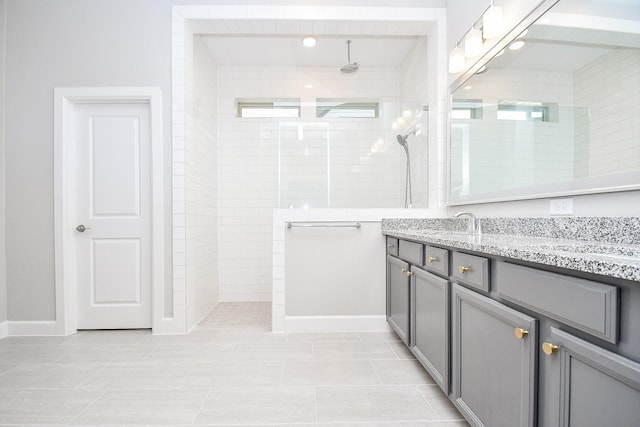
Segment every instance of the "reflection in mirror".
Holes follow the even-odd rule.
[[[640,4],[635,0],[562,0],[477,72],[452,93],[450,144],[450,204],[540,197],[547,195],[613,191],[640,187]]]

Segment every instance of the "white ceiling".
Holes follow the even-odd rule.
[[[315,47],[309,48],[302,46],[302,36],[261,36],[257,37],[239,36],[215,37],[203,37],[216,63],[220,65],[263,66],[337,67],[341,67],[348,63],[346,41],[348,37],[351,41],[351,62],[357,62],[363,67],[395,67],[400,65],[417,40],[417,37],[377,37],[357,38],[349,36],[339,37],[318,37],[318,42]]]
[[[295,66],[332,67],[341,67],[348,63],[347,56],[346,39],[352,40],[351,49],[351,62],[357,62],[363,67],[395,67],[400,65],[419,37],[427,35],[430,23],[415,21],[347,21],[314,19],[304,20],[264,20],[250,19],[244,20],[221,19],[217,20],[190,20],[194,33],[202,35],[216,63],[222,65]],[[319,43],[313,48],[305,48],[300,41],[304,35],[315,35]]]
[[[530,70],[563,72],[572,73],[619,46],[630,48],[640,48],[640,34],[632,34],[623,32],[607,31],[593,29],[564,27],[560,26],[535,24],[531,26],[523,39],[526,43],[524,47],[517,51],[510,51],[506,49],[503,55],[493,59],[488,66],[494,68],[525,69]]]

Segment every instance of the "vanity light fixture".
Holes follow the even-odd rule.
[[[464,50],[456,44],[456,47],[450,52],[449,57],[449,64],[448,69],[449,73],[458,73],[464,70],[466,63],[464,52]]]
[[[317,42],[317,40],[315,37],[311,36],[304,36],[302,40],[303,45],[306,47],[312,47],[316,46]]]
[[[492,0],[488,9],[484,13],[482,17],[482,34],[485,39],[491,39],[496,37],[502,34],[503,30],[503,13],[502,8],[494,5],[494,1]]]
[[[472,25],[470,29],[466,34],[464,38],[464,56],[468,58],[476,57],[482,52],[483,48],[483,42],[482,33],[480,30],[476,29]]]

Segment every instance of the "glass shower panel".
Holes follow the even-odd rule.
[[[405,205],[407,159],[405,149],[398,142],[398,135],[413,132],[406,138],[411,159],[411,171],[414,207],[425,207],[427,202],[427,143],[426,116],[407,118],[406,109],[395,103],[380,103],[380,117],[362,118],[342,117],[306,120],[274,121],[273,143],[278,148],[274,150],[274,164],[276,171],[274,182],[276,208],[399,208]],[[393,121],[404,114],[406,124],[399,126]],[[419,112],[419,106],[414,109]]]
[[[326,208],[331,206],[330,189],[330,131],[328,123],[320,122],[280,122],[278,128],[277,185],[278,207],[310,208]]]

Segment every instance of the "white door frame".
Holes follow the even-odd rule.
[[[77,313],[74,252],[76,239],[74,233],[75,221],[75,152],[76,144],[73,129],[73,105],[79,103],[136,102],[149,104],[151,148],[151,218],[152,228],[151,232],[152,264],[151,274],[152,310],[152,329],[160,328],[163,320],[164,270],[164,207],[162,117],[161,92],[159,88],[139,87],[79,87],[75,88],[54,88],[54,204],[55,260],[56,333],[60,335],[67,335],[77,332]]]

